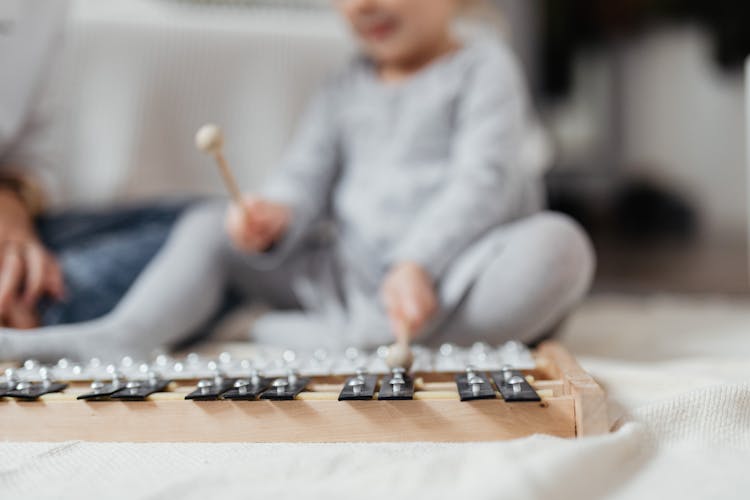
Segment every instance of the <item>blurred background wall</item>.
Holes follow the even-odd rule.
[[[741,2],[709,2],[657,0],[616,0],[604,3],[590,0],[553,1],[496,0],[507,19],[508,30],[525,63],[542,113],[557,147],[557,161],[549,179],[552,205],[577,216],[594,235],[600,255],[599,287],[606,289],[747,292],[747,245],[748,217],[745,103],[743,63],[750,49],[750,32],[744,23],[750,16],[749,4]]]

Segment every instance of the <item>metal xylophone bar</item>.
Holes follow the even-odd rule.
[[[345,383],[338,397],[338,401],[361,401],[372,400],[377,389],[378,379],[376,375],[368,374],[364,369],[357,370],[356,375],[348,379]]]
[[[211,379],[200,380],[194,390],[185,396],[186,400],[201,401],[234,400],[254,401],[264,399],[278,401],[297,399],[312,381],[309,377],[301,377],[292,369],[287,376],[273,380],[263,377],[257,370],[247,379],[229,379],[219,372]],[[528,402],[541,400],[538,394],[519,371],[506,366],[502,372],[491,373],[491,383],[486,374],[477,371],[475,367],[470,366],[465,369],[466,374],[455,375],[456,391],[461,401],[470,401],[496,398],[495,387],[506,402]],[[346,381],[338,394],[338,401],[395,400],[413,400],[417,389],[414,379],[397,368],[388,376],[381,379],[378,393],[378,377],[362,370]],[[78,400],[95,401],[119,400],[124,401],[142,401],[157,393],[168,392],[171,382],[152,372],[148,379],[128,381],[119,376],[108,385],[96,380],[91,385],[91,391],[77,396]],[[46,378],[43,382],[21,382],[4,386],[4,396],[33,401],[44,395],[63,391],[69,385]]]
[[[301,442],[476,441],[508,439],[542,433],[566,438],[606,431],[606,407],[601,389],[560,345],[549,341],[534,351],[533,366],[515,365],[500,347],[478,346],[463,349],[450,345],[421,353],[421,369],[412,372],[370,371],[366,362],[378,362],[377,352],[350,350],[338,359],[336,353],[313,357],[319,372],[308,371],[311,359],[304,353],[249,353],[240,346],[232,347],[234,358],[224,352],[214,359],[193,354],[184,357],[158,356],[147,363],[129,359],[108,365],[96,359],[79,364],[67,361],[50,368],[31,361],[12,367],[0,381],[0,394],[47,385],[46,391],[69,385],[62,392],[42,394],[39,403],[20,397],[0,399],[0,413],[5,423],[0,432],[0,439],[15,441],[57,441],[62,440],[164,442],[194,441],[213,442]],[[289,376],[311,380],[289,401],[263,401],[263,393],[280,390],[273,383],[281,378],[282,393],[291,386]],[[413,381],[412,401],[381,401],[379,393],[388,391],[399,378]],[[118,392],[136,389],[133,398],[114,397]],[[185,398],[199,390],[192,402]]]
[[[5,381],[0,391],[0,397],[10,397],[25,400],[35,400],[45,395],[62,391],[68,387],[68,384],[58,382],[53,379],[50,371],[45,367],[41,367],[39,371],[40,381],[30,381],[21,379],[17,373],[12,368],[5,371]]]
[[[103,365],[99,359],[92,359],[85,366],[62,359],[51,369],[31,360],[26,361],[21,369],[6,369],[5,380],[0,385],[0,396],[23,398],[32,400],[49,393],[61,391],[68,386],[56,380],[71,381],[93,379],[90,392],[79,395],[78,399],[95,401],[108,400],[138,401],[167,390],[170,381],[199,379],[197,387],[185,398],[198,401],[271,399],[276,400],[296,399],[310,383],[310,376],[326,376],[340,374],[346,368],[349,373],[356,372],[358,376],[348,378],[339,395],[339,401],[377,399],[381,400],[407,400],[415,398],[414,380],[401,369],[390,372],[382,369],[383,354],[380,349],[368,354],[351,347],[344,352],[345,363],[329,360],[318,350],[306,360],[292,351],[283,351],[280,358],[259,357],[235,360],[227,353],[220,354],[217,360],[205,360],[196,354],[190,354],[181,361],[161,354],[151,363],[138,363],[126,356],[118,364]],[[481,366],[470,364],[465,368],[465,374],[455,376],[456,390],[462,401],[496,398],[495,388],[480,368],[501,370],[492,372],[492,380],[505,401],[539,401],[539,396],[522,376],[517,365],[534,366],[529,350],[517,343],[511,342],[498,348],[479,343],[466,350],[446,343],[436,352],[417,348],[417,359],[437,373],[454,371],[459,363],[468,360],[480,362]],[[512,359],[518,364],[498,367],[498,363]],[[270,367],[272,374],[263,374],[256,366]],[[305,366],[306,373],[303,377],[295,366]],[[354,370],[350,368],[355,361],[363,364]],[[367,365],[378,368],[374,373],[367,369]],[[282,367],[287,372],[285,377],[278,372]],[[377,373],[386,373],[378,382]],[[63,375],[55,379],[55,373]]]

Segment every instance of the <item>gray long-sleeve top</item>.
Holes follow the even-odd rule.
[[[372,63],[362,56],[355,59],[325,85],[309,107],[279,169],[264,187],[264,195],[293,206],[294,222],[287,241],[294,241],[319,217],[330,217],[337,227],[341,246],[358,256],[356,265],[368,265],[370,273],[382,274],[396,262],[411,261],[422,265],[437,281],[455,259],[491,228],[539,210],[540,179],[522,168],[518,158],[529,111],[526,89],[516,62],[509,50],[498,42],[471,42],[457,52],[442,58],[408,80],[394,85],[381,82]]]

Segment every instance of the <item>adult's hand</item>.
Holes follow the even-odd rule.
[[[37,304],[42,297],[47,295],[57,299],[62,299],[64,295],[64,284],[61,270],[56,260],[41,243],[36,233],[32,219],[25,205],[17,195],[9,190],[0,190],[0,322],[3,326],[15,328],[31,328],[38,325],[38,319],[35,312]]]

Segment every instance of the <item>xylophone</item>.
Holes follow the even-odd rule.
[[[496,347],[481,343],[465,348],[446,343],[436,350],[415,347],[412,371],[386,367],[387,347],[371,351],[350,348],[339,354],[320,350],[309,353],[259,348],[240,358],[225,351],[214,358],[192,353],[177,358],[162,353],[149,362],[140,362],[127,356],[109,365],[96,358],[82,364],[63,359],[49,367],[32,360],[6,368],[0,383],[0,439],[18,441],[56,441],[73,440],[151,442],[350,442],[405,441],[476,441],[509,439],[540,433],[566,438],[607,432],[607,419],[604,392],[561,345],[548,341],[533,352],[515,341]]]

